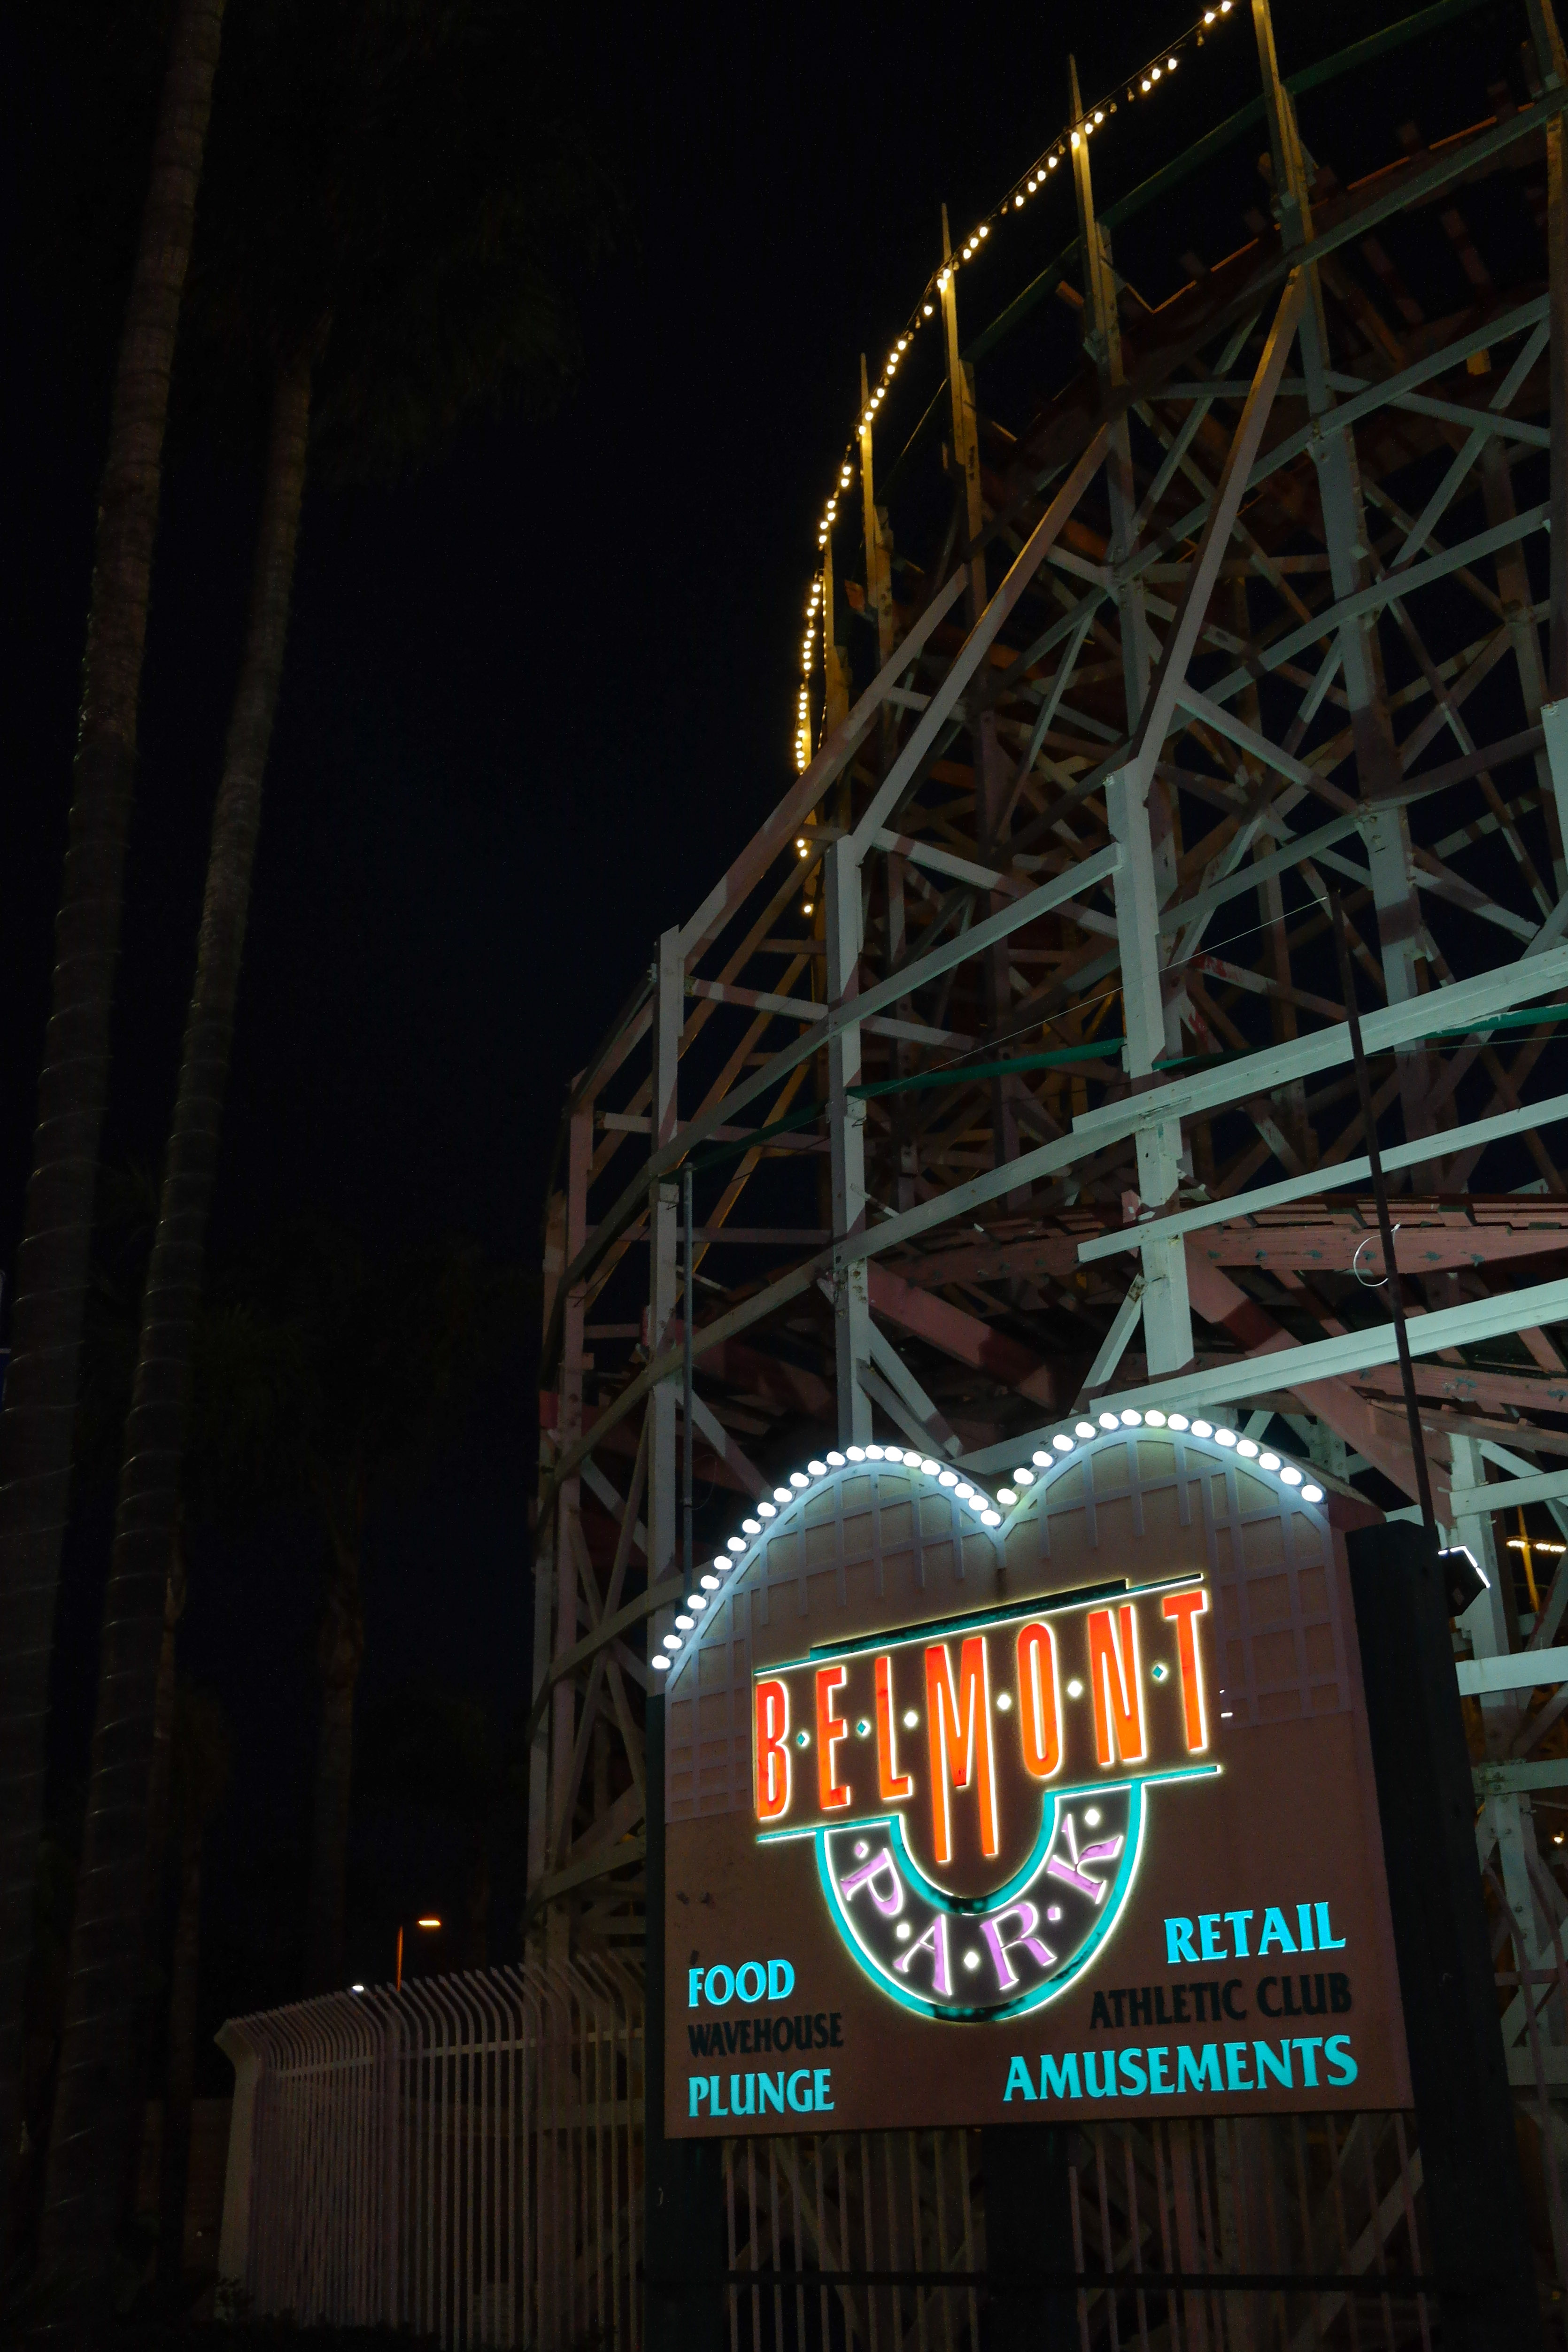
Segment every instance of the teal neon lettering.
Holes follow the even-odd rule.
[[[701,2075],[695,2075],[689,2078],[689,2117],[695,2117],[699,2111],[700,2103],[708,2098],[709,2087],[709,2078]]]
[[[1100,2053],[1087,2052],[1083,2053],[1083,2075],[1086,2097],[1100,2098],[1116,2095],[1118,2087],[1116,2080],[1117,2053],[1113,2051],[1103,2053],[1103,2082],[1097,2079],[1096,2070]]]
[[[1198,1926],[1202,1958],[1207,1960],[1227,1957],[1219,1932],[1222,1914],[1200,1915]]]
[[[1193,1944],[1194,1927],[1191,1918],[1167,1917],[1164,1924],[1168,1966],[1173,1967],[1184,1961],[1195,1964],[1198,1957]]]
[[[1264,1925],[1258,1948],[1258,1957],[1265,1957],[1271,1949],[1292,1954],[1297,1951],[1297,1945],[1287,1926],[1281,1910],[1270,1906],[1266,1912]]]
[[[710,2114],[715,2117],[727,2115],[729,2111],[722,2101],[720,2086],[721,2079],[717,2074],[710,2077]]]
[[[756,2075],[749,2074],[743,2076],[731,2075],[730,2080],[731,2114],[735,2116],[749,2116],[756,2113]],[[740,2088],[743,2084],[746,2093],[746,2104],[742,2105],[740,2100]]]
[[[814,2107],[816,2112],[832,2111],[835,2104],[829,2093],[831,2069],[818,2069],[814,2071]]]
[[[1318,1948],[1323,1950],[1346,1948],[1346,1939],[1332,1936],[1330,1921],[1328,1902],[1318,1902],[1315,1906],[1318,1935]]]
[[[1279,2056],[1268,2042],[1256,2041],[1253,2045],[1255,2062],[1258,2069],[1258,2089],[1263,2090],[1266,2072],[1285,2087],[1291,2087],[1290,2042],[1282,2041]]]
[[[1359,2069],[1357,2063],[1350,2053],[1350,2041],[1348,2035],[1341,2034],[1329,2037],[1324,2043],[1324,2053],[1330,2068],[1331,2081],[1336,2085],[1347,2085],[1357,2079]]]
[[[1303,2087],[1318,2087],[1318,2077],[1315,2053],[1322,2045],[1321,2037],[1300,2037],[1293,2040],[1291,2046],[1301,2053]]]
[[[1042,2054],[1040,2064],[1040,2099],[1046,2099],[1048,2095],[1077,2100],[1081,2097],[1077,2054],[1069,2052],[1064,2054],[1060,2062],[1048,2053]]]
[[[1130,2048],[1120,2052],[1120,2064],[1123,2087],[1132,2095],[1139,2096],[1145,2095],[1149,2087],[1142,2050]]]
[[[794,1989],[795,1977],[793,1966],[787,1959],[774,1958],[768,1962],[768,1998],[773,2000],[786,1999]]]
[[[1006,2085],[1004,2095],[1004,2103],[1009,2102],[1016,2090],[1025,2100],[1035,2101],[1037,2095],[1027,2063],[1022,2055],[1015,2054],[1010,2060]]]
[[[759,2092],[759,2113],[765,2113],[771,2110],[782,2114],[785,2104],[783,2069],[774,2074],[761,2074],[757,2078]]]
[[[1246,2091],[1257,2087],[1251,2076],[1246,2070],[1247,2044],[1245,2041],[1228,2042],[1225,2044],[1226,2088],[1233,2091]]]
[[[810,2112],[812,2107],[811,2070],[799,2069],[790,2074],[786,2087],[786,2094],[790,2107],[797,2112]],[[796,2085],[804,2083],[806,2086],[804,2097],[797,2096]]]
[[[689,1985],[689,2007],[695,2008],[700,2004],[701,1990],[705,1970],[700,1967],[689,1969],[688,1972]]]
[[[1170,2052],[1167,2046],[1150,2047],[1146,2053],[1149,2070],[1149,2088],[1152,2094],[1167,2095],[1173,2088],[1170,2077]]]
[[[1243,1959],[1249,1958],[1247,1936],[1247,1927],[1255,1914],[1250,1910],[1228,1912],[1223,1916],[1233,1926],[1235,1939],[1234,1958]]]
[[[1299,1903],[1297,1906],[1299,1926],[1300,1948],[1303,1953],[1315,1950],[1311,1906],[1308,1903]]]
[[[1208,2090],[1217,2094],[1221,2088],[1217,2045],[1209,2043],[1194,2051],[1192,2045],[1179,2045],[1177,2049],[1177,2092]]]

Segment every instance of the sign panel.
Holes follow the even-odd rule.
[[[874,1445],[810,1462],[750,1517],[704,1576],[663,1652],[667,1700],[667,2129],[672,2136],[963,2124],[1076,2116],[1408,2106],[1411,2095],[1343,1549],[1310,1473],[1226,1430],[1177,1414],[1067,1428],[993,1493],[928,1456]]]

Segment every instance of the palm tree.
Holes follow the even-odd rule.
[[[20,2038],[41,1817],[50,1649],[68,1495],[76,1381],[90,1244],[94,1184],[106,1094],[110,1009],[136,748],[137,717],[170,381],[224,16],[224,0],[177,0],[133,273],[121,333],[100,491],[53,989],[40,1079],[33,1172],[27,1188],[0,1434],[0,2226],[18,2126]]]
[[[313,0],[239,19],[219,107],[194,278],[198,397],[217,381],[243,400],[258,357],[271,378],[271,426],[247,635],[217,798],[192,998],[146,1289],[105,1608],[99,1709],[41,2249],[45,2269],[103,2292],[116,2190],[133,2131],[138,1963],[153,1884],[159,1668],[175,1535],[200,1291],[265,771],[282,668],[314,394],[319,440],[333,474],[408,466],[440,445],[469,406],[509,394],[536,414],[560,395],[576,354],[563,277],[605,232],[611,207],[578,132],[551,119],[521,128],[499,94],[532,92],[516,12],[493,0],[427,0],[424,7]],[[320,1654],[323,1695],[310,1943],[312,1972],[339,1973],[353,1702],[363,1635],[358,1577],[364,1494],[351,1480],[326,1514],[334,1557]]]

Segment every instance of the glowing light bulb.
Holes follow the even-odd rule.
[[[1093,116],[1093,124],[1097,127],[1102,124],[1105,118],[1102,110],[1097,110]]]
[[[1023,194],[1020,194],[1015,196],[1015,205],[1016,208],[1022,208],[1025,199]]]
[[[989,224],[984,224],[979,227],[978,236],[982,239],[988,236],[989,232]]]
[[[1059,159],[1058,154],[1053,153],[1047,160],[1047,170],[1053,170],[1057,168]]]
[[[926,302],[923,306],[923,316],[929,318],[933,315],[933,307],[930,302]]]

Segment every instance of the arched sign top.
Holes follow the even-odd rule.
[[[1056,1482],[1109,1446],[1123,1446],[1128,1433],[1141,1428],[1213,1446],[1222,1459],[1228,1452],[1259,1476],[1268,1475],[1308,1507],[1321,1506],[1326,1496],[1310,1470],[1224,1424],[1180,1412],[1128,1408],[1068,1423],[1021,1457],[1006,1481],[990,1493],[955,1464],[896,1444],[833,1448],[809,1460],[756,1502],[710,1563],[695,1573],[693,1588],[651,1657],[650,1666],[678,1681],[682,1664],[701,1643],[714,1598],[743,1580],[767,1539],[787,1531],[803,1517],[811,1497],[883,1465],[902,1471],[962,1507],[976,1530],[994,1531],[998,1547],[1019,1517],[1040,1510]]]

